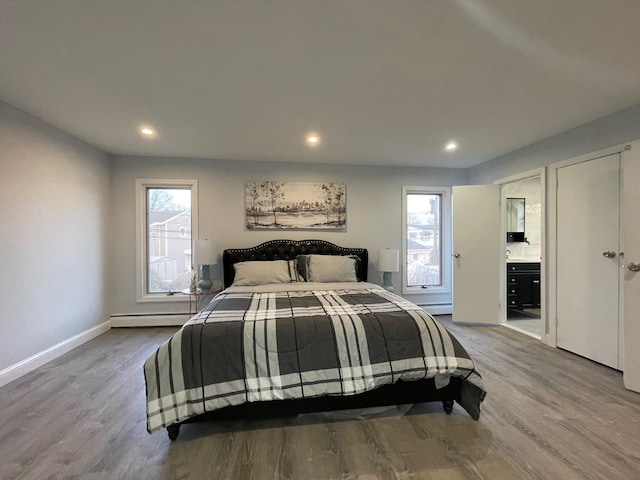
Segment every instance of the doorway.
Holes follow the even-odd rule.
[[[502,279],[501,286],[501,304],[506,306],[501,311],[501,325],[541,340],[545,341],[543,263],[544,238],[545,170],[541,169],[533,172],[527,172],[521,175],[500,180],[495,183],[501,184],[501,197],[503,206],[503,230],[504,254],[501,263]]]

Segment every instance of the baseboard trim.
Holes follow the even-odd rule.
[[[502,325],[503,324],[495,323],[475,322],[456,321],[452,319],[453,322],[458,325],[474,326],[493,327],[498,327]]]
[[[432,304],[434,305],[425,304],[423,305],[418,305],[421,307],[431,315],[439,315],[452,314],[452,304]]]
[[[77,347],[108,331],[111,327],[111,321],[105,321],[103,323],[48,348],[28,358],[6,368],[0,371],[0,387],[1,387],[13,381],[45,364],[59,357]]]
[[[121,314],[111,315],[111,328],[139,327],[173,326],[181,327],[190,319],[189,315],[185,313],[179,314]]]

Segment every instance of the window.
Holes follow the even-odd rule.
[[[450,290],[450,262],[444,260],[450,258],[450,250],[448,234],[450,230],[450,189],[446,187],[403,187],[403,254],[405,261],[403,288],[403,293],[442,293]]]
[[[182,290],[188,288],[190,284],[192,238],[198,238],[194,227],[197,223],[197,204],[197,182],[190,180],[162,180],[136,179],[137,195],[137,257],[138,301],[156,301],[166,299],[175,300],[165,294],[169,292]]]

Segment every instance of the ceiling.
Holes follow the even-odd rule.
[[[0,98],[103,150],[114,154],[364,165],[470,167],[574,127],[640,103],[640,5],[637,0],[236,0],[184,1],[164,0],[0,0]],[[159,135],[153,140],[142,138],[137,131],[141,124],[153,125]],[[310,130],[322,136],[319,146],[310,149],[303,139]],[[443,146],[452,139],[459,143],[458,151],[446,153]]]

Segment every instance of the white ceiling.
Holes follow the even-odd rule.
[[[345,0],[0,0],[0,98],[102,149],[115,154],[380,165],[469,167],[640,102],[640,1],[634,0]],[[142,122],[155,126],[159,137],[152,141],[141,138],[136,130]],[[322,136],[322,145],[312,150],[304,144],[304,135],[313,129]],[[461,145],[453,155],[443,151],[444,143],[453,139]]]

